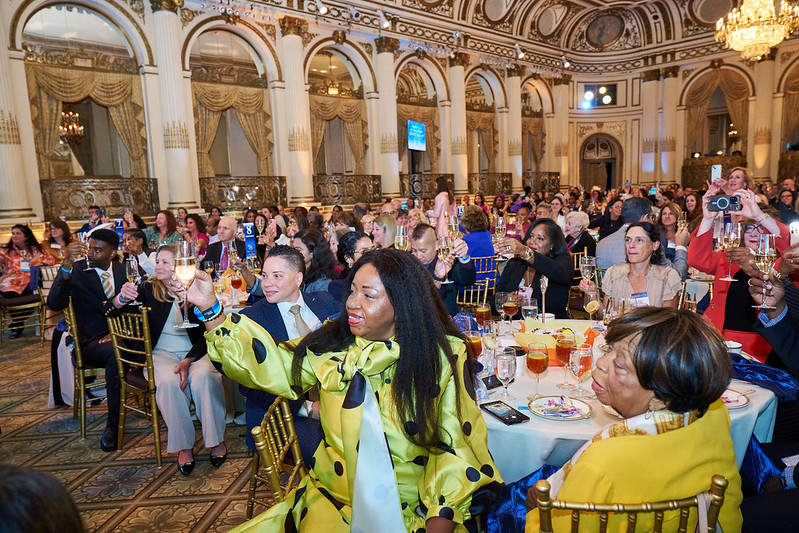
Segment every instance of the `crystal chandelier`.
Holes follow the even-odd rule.
[[[61,111],[61,121],[59,127],[59,133],[61,137],[74,140],[78,142],[82,141],[84,134],[84,127],[80,123],[80,117],[78,113],[70,111],[66,112]]]
[[[740,52],[745,60],[758,60],[769,53],[770,49],[789,37],[790,33],[799,26],[799,8],[789,2],[781,1],[779,15],[775,11],[774,0],[743,0],[741,7],[732,9],[727,16],[717,21],[715,38],[719,42],[726,42],[729,48]]]

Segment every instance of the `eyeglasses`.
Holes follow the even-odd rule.
[[[742,229],[744,233],[746,233],[752,231],[756,231],[759,233],[763,234],[767,234],[769,232],[763,228],[760,224],[742,224]]]
[[[393,210],[391,211],[382,211],[382,214],[396,215],[397,211]]]

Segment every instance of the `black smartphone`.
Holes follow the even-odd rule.
[[[481,408],[507,425],[512,425],[528,421],[529,417],[501,401],[492,401],[480,405]]]
[[[492,374],[488,376],[481,379],[485,385],[487,390],[491,390],[501,386],[501,382],[496,375]]]
[[[711,211],[737,211],[741,209],[740,203],[740,199],[738,196],[714,195],[709,197],[708,210]]]

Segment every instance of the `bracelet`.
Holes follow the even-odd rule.
[[[759,224],[762,223],[765,219],[770,218],[770,215],[767,213],[763,213],[763,217],[755,222]]]
[[[794,473],[795,465],[787,467],[780,475],[780,479],[783,489],[793,489],[797,488],[794,478]]]
[[[195,306],[194,311],[195,315],[200,321],[204,322],[212,320],[218,317],[222,312],[222,307],[218,299],[217,299],[213,305],[209,308],[201,312],[198,307]]]
[[[71,274],[72,269],[65,269],[62,265],[60,268],[61,272],[68,275]]]
[[[534,251],[532,249],[528,248],[527,249],[523,257],[524,262],[529,262],[533,259],[534,255]]]
[[[117,299],[120,304],[120,305],[124,305],[130,302],[130,300],[127,300],[122,297],[120,292],[120,294],[117,295]]]

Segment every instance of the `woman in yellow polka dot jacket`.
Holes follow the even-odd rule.
[[[477,531],[475,518],[495,502],[504,487],[486,445],[486,427],[475,402],[465,345],[451,321],[428,272],[408,253],[387,249],[367,253],[354,266],[347,281],[351,292],[342,302],[342,315],[304,338],[277,345],[263,328],[235,312],[225,317],[219,312],[209,277],[200,271],[188,292],[188,299],[204,312],[209,356],[228,377],[250,388],[260,388],[288,398],[295,398],[316,385],[320,394],[320,415],[324,438],[309,465],[311,471],[289,495],[286,500],[239,527],[238,531],[413,532],[425,530],[429,533]]]

